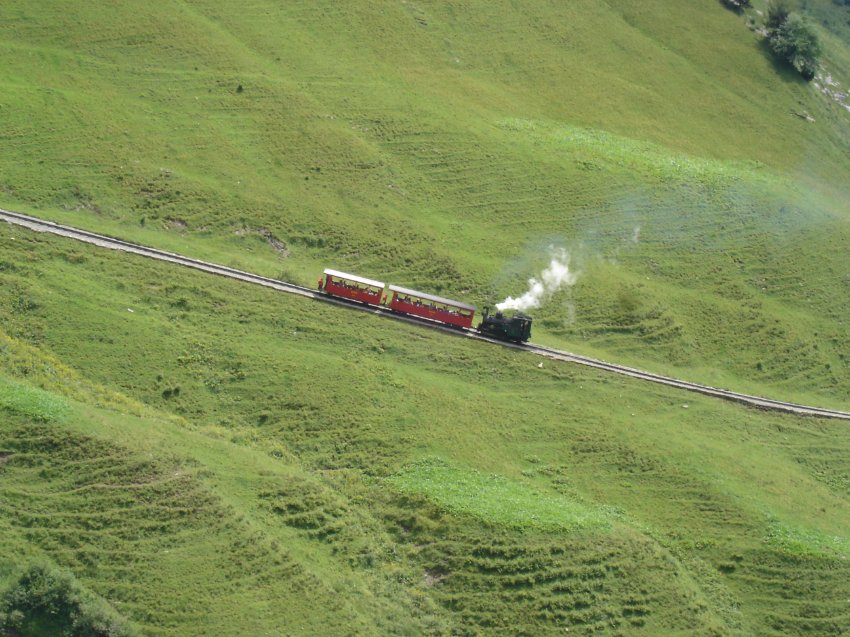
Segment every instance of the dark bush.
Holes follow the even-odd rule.
[[[787,61],[807,80],[813,79],[817,71],[819,57],[821,53],[821,46],[817,34],[809,23],[801,16],[795,13],[790,13],[779,27],[769,32],[769,44],[771,48],[778,56]]]
[[[46,564],[36,564],[28,568],[0,597],[0,633],[19,634],[23,636],[44,634],[59,635],[63,637],[138,637],[139,633],[123,618],[103,600],[82,587],[72,573]]]
[[[784,24],[791,12],[790,6],[787,0],[772,0],[768,3],[767,10],[767,15],[765,25],[769,33],[773,32]]]

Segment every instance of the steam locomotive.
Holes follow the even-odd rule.
[[[387,309],[400,314],[418,317],[460,329],[476,331],[481,334],[506,341],[525,342],[530,338],[532,318],[519,312],[509,318],[499,311],[492,315],[488,307],[484,308],[482,319],[476,330],[472,326],[476,308],[469,304],[397,286],[331,269],[325,269],[318,283],[318,289],[327,295]]]
[[[530,338],[532,318],[522,313],[517,313],[510,317],[505,317],[502,312],[496,312],[495,315],[491,315],[488,307],[485,306],[483,313],[482,320],[478,327],[478,331],[483,334],[504,340],[519,342],[526,342]]]

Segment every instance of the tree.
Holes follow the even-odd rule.
[[[821,53],[821,46],[817,34],[809,23],[801,16],[795,13],[789,13],[783,22],[769,33],[769,44],[771,48],[777,55],[786,60],[807,80],[813,79],[817,71],[818,59]]]
[[[767,16],[765,26],[770,34],[782,26],[791,13],[790,5],[787,0],[772,0],[768,3],[767,10]]]

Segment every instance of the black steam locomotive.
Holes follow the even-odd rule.
[[[477,329],[480,333],[503,340],[518,342],[525,342],[529,340],[531,333],[532,318],[522,313],[517,313],[510,317],[504,316],[502,312],[497,311],[494,316],[490,314],[490,308],[485,306],[483,311],[482,320]]]

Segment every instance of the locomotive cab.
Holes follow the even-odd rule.
[[[518,342],[525,342],[529,340],[531,333],[532,318],[519,312],[510,317],[506,317],[502,312],[498,311],[494,314],[490,314],[490,307],[484,307],[482,320],[478,327],[478,331],[483,334],[503,340]]]

